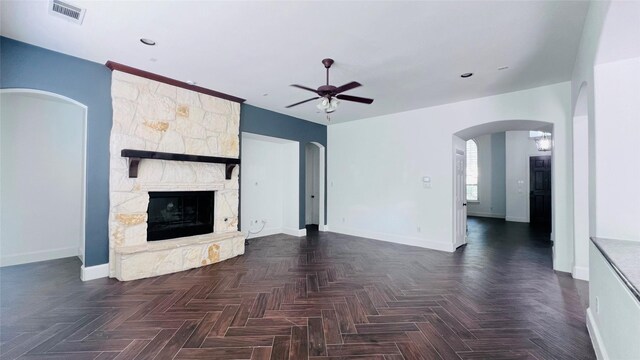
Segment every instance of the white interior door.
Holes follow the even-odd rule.
[[[465,163],[465,154],[456,151],[455,162],[455,214],[454,218],[455,224],[455,240],[454,247],[458,247],[466,243],[466,215],[467,210],[466,205],[466,189],[465,172],[466,168]]]

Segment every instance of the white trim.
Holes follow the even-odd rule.
[[[572,272],[572,277],[576,279],[587,281],[589,281],[589,268],[587,267],[578,266],[574,266]]]
[[[0,89],[0,94],[11,93],[24,93],[39,94],[61,99],[84,109],[83,128],[83,151],[82,155],[83,159],[82,165],[83,169],[82,194],[82,199],[81,228],[81,252],[71,255],[63,256],[61,257],[78,256],[84,264],[86,246],[85,242],[86,238],[86,217],[87,181],[87,146],[88,124],[88,106],[85,105],[71,98],[52,92],[27,88],[7,88],[5,89]]]
[[[329,230],[329,225],[319,225],[319,231],[323,232],[327,232],[331,230]]]
[[[81,281],[88,281],[108,277],[109,275],[109,263],[94,266],[86,267],[83,264],[81,267]]]
[[[469,212],[468,210],[467,215],[470,216],[481,217],[496,218],[505,219],[505,214],[483,213],[485,212]]]
[[[306,236],[306,229],[299,229],[283,228],[281,232],[285,234],[294,236],[298,237],[302,237]]]
[[[602,360],[609,360],[603,341],[596,322],[590,307],[586,310],[586,324],[597,359]]]
[[[334,225],[332,232],[378,240],[395,243],[419,247],[429,249],[448,252],[455,252],[454,244],[450,243],[437,242],[424,239],[404,236],[359,230],[346,227],[335,227]]]
[[[518,217],[514,217],[506,216],[505,219],[507,221],[516,222],[529,223],[529,220],[526,218]]]
[[[63,248],[43,250],[0,257],[0,267],[16,265],[64,258],[79,256],[77,247],[66,247],[68,248]]]

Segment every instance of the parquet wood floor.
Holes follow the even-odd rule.
[[[574,280],[569,276],[551,270],[551,244],[525,224],[470,218],[470,243],[453,254],[331,233],[315,233],[303,238],[279,235],[251,240],[245,255],[203,268],[155,278],[122,283],[111,279],[102,279],[83,283],[79,280],[78,259],[65,259],[0,269],[0,359],[11,359],[377,359],[381,360],[420,359],[595,359],[585,324],[587,283]]]

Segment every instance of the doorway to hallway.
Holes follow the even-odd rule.
[[[529,203],[530,207],[530,225],[550,233],[551,229],[552,203],[551,178],[551,156],[530,156],[530,199]]]

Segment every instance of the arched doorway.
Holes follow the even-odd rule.
[[[55,93],[29,89],[5,89],[0,91],[1,111],[0,121],[1,135],[1,194],[2,200],[0,218],[2,257],[2,266],[77,256],[84,262],[85,213],[87,106]]]
[[[455,132],[453,138],[453,189],[453,224],[454,248],[466,243],[467,236],[467,214],[483,217],[500,218],[513,222],[521,222],[533,224],[536,219],[545,218],[549,221],[540,222],[535,230],[546,234],[547,240],[554,240],[554,200],[553,194],[557,177],[552,159],[553,151],[540,151],[536,147],[535,135],[529,132],[553,133],[553,124],[549,122],[530,120],[508,120],[485,123]],[[468,151],[475,148],[474,160],[477,167],[475,175],[480,175],[468,187]],[[501,143],[502,148],[498,149],[490,143]],[[501,184],[502,188],[495,186],[489,182]],[[471,188],[473,196],[469,197],[467,192]],[[474,146],[468,146],[471,140]],[[498,153],[488,155],[490,151]],[[502,172],[494,170],[502,168]]]
[[[305,170],[305,225],[313,227],[317,226],[320,231],[326,231],[325,218],[325,149],[323,145],[315,142],[310,142],[305,145],[305,161],[306,165]]]

